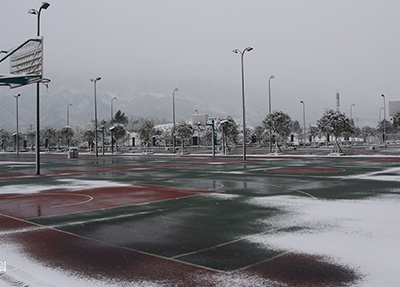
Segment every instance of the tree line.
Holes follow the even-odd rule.
[[[398,133],[400,129],[400,121],[398,117],[394,117],[391,121],[381,121],[377,127],[366,126],[362,128],[355,127],[354,122],[342,112],[337,110],[327,110],[314,126],[309,126],[306,134],[302,129],[298,121],[293,121],[289,115],[282,111],[274,111],[266,116],[260,125],[254,128],[246,127],[247,143],[256,143],[260,145],[265,145],[273,143],[277,146],[286,145],[290,134],[296,134],[301,142],[315,142],[316,137],[323,137],[328,140],[330,136],[339,147],[339,138],[360,137],[365,139],[383,133],[385,128],[386,134]],[[113,145],[120,146],[129,140],[129,132],[136,132],[141,141],[142,149],[147,152],[151,146],[171,146],[175,138],[181,149],[190,143],[195,135],[198,144],[208,146],[212,145],[213,134],[211,126],[201,126],[193,125],[188,122],[180,122],[174,126],[168,125],[161,125],[165,120],[154,119],[150,120],[142,118],[129,118],[119,109],[110,121],[102,120],[99,124],[99,132],[104,134],[106,146]],[[93,128],[85,129],[77,128],[73,129],[68,126],[58,130],[51,127],[45,127],[40,131],[41,147],[48,149],[62,149],[71,146],[86,146],[91,150],[95,136]],[[215,119],[216,141],[228,149],[237,145],[243,143],[242,129],[231,116]],[[15,134],[0,128],[0,141],[2,151],[15,147]],[[33,148],[35,144],[35,131],[29,131],[19,135],[19,146],[28,150]],[[304,138],[305,134],[310,139]]]

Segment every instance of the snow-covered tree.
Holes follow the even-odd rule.
[[[266,131],[270,131],[277,136],[279,141],[279,138],[283,140],[290,134],[292,124],[292,120],[290,116],[289,115],[282,111],[274,111],[266,116],[262,123]]]
[[[186,122],[182,122],[177,124],[173,127],[173,134],[174,134],[181,138],[182,145],[181,146],[181,150],[183,153],[185,142],[186,142],[190,139],[191,139],[194,133],[194,129],[191,125]]]
[[[236,143],[238,138],[239,133],[239,129],[237,124],[231,116],[229,116],[225,118],[219,118],[216,123],[217,130],[218,130],[222,133],[225,138],[226,143],[230,141],[232,142],[232,144]]]
[[[154,123],[151,121],[145,121],[139,129],[138,132],[140,138],[145,147],[145,152],[147,152],[150,142],[151,138],[155,135],[156,135],[156,131]]]
[[[319,129],[322,133],[327,135],[332,134],[335,136],[335,140],[336,146],[339,152],[343,152],[342,151],[339,144],[338,139],[343,133],[353,133],[353,127],[349,118],[344,113],[337,110],[331,110],[326,111],[323,115],[320,120],[317,121],[317,125]]]

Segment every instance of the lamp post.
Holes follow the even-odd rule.
[[[268,84],[269,98],[269,113],[271,113],[271,91],[270,84],[271,80],[275,78],[275,76],[273,75],[271,75],[268,80]]]
[[[353,125],[352,116],[352,107],[356,105],[354,104],[353,103],[350,107],[350,120],[352,125]]]
[[[36,90],[37,94],[36,99],[36,152],[36,174],[39,175],[40,173],[40,137],[39,133],[40,129],[40,108],[39,99],[40,91],[39,82],[37,82],[36,85]],[[40,34],[40,20],[41,10],[44,9],[46,10],[50,5],[50,4],[44,1],[39,9],[40,10],[32,9],[31,9],[27,12],[30,14],[37,15],[37,35],[39,38]]]
[[[270,115],[272,111],[271,102],[271,91],[270,84],[271,80],[275,78],[275,76],[273,75],[271,75],[268,80],[268,84],[269,98],[269,113]],[[269,138],[270,136],[269,145],[269,150],[270,154],[272,152],[271,135],[271,130],[269,130]]]
[[[380,124],[382,120],[381,117],[381,112],[383,109],[383,108],[382,106],[379,110],[379,120],[378,124]]]
[[[352,111],[352,107],[356,105],[355,104],[351,104],[353,105],[350,105],[350,121],[352,126],[354,126],[353,122]],[[352,139],[351,144],[353,144],[353,136]]]
[[[113,100],[116,100],[117,98],[118,97],[113,97],[111,100],[111,115],[110,124],[113,124]]]
[[[303,130],[304,144],[305,146],[306,138],[306,133],[305,118],[305,104],[303,100],[300,101],[300,102],[303,106]]]
[[[16,100],[16,153],[18,157],[19,155],[19,132],[18,117],[19,119],[18,112],[18,99],[20,96],[20,94],[14,96]]]
[[[244,49],[243,52],[238,49],[231,50],[233,51],[231,52],[238,53],[241,55],[241,62],[242,82],[242,100],[243,120],[243,160],[246,160],[246,132],[245,127],[246,129],[245,120],[245,99],[244,90],[245,92],[244,85],[244,65],[243,60],[245,52],[249,52],[253,50],[253,48],[252,47],[248,47]]]
[[[92,81],[94,84],[94,92],[95,116],[95,156],[98,157],[98,144],[97,127],[97,105],[96,88],[96,82],[102,79],[100,78],[102,77],[98,77],[94,79],[92,78],[89,80]]]
[[[175,153],[175,144],[176,146],[175,137],[174,131],[175,125],[175,92],[179,91],[178,87],[177,89],[176,87],[173,91],[173,125],[172,132],[173,140],[172,138],[173,142],[173,153]]]
[[[73,105],[71,104],[70,103],[67,107],[67,119],[66,126],[69,127],[69,122],[70,124],[69,119],[69,107]]]
[[[116,100],[117,98],[118,97],[113,97],[111,100],[111,116],[110,123],[112,126],[113,122],[113,100]],[[113,137],[113,133],[114,127],[112,127],[110,128],[111,142],[111,152],[113,155],[113,146],[114,142]]]
[[[384,113],[383,124],[383,143],[384,147],[388,146],[386,144],[386,105],[385,96],[384,94],[380,95],[382,96],[384,105],[383,108]]]

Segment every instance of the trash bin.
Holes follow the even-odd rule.
[[[70,148],[68,154],[68,158],[78,158],[78,149],[76,148]]]

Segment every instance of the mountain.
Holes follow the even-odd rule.
[[[175,93],[175,110],[176,122],[190,120],[195,111],[217,118],[231,115],[238,123],[242,123],[242,99],[240,83],[236,84],[217,82],[209,82],[193,79],[180,79],[178,85],[174,86],[170,83],[142,80],[101,79],[97,84],[97,112],[99,123],[102,119],[109,120],[111,116],[111,98],[118,97],[113,102],[113,111],[114,115],[119,109],[129,117],[152,119],[156,118],[161,121],[172,122],[173,90],[178,87],[179,91]],[[69,109],[70,126],[83,128],[85,124],[94,119],[94,84],[87,79],[77,78],[53,78],[47,90],[43,84],[40,89],[40,121],[41,127],[50,126],[59,129],[66,125],[67,111],[67,105],[72,104]],[[10,131],[15,130],[16,106],[14,95],[20,93],[19,104],[19,124],[20,130],[35,128],[36,116],[36,84],[11,90],[6,88],[0,90],[2,99],[0,106],[0,127]],[[267,102],[256,96],[262,93],[250,88],[246,92],[246,125],[259,125],[266,114]]]

